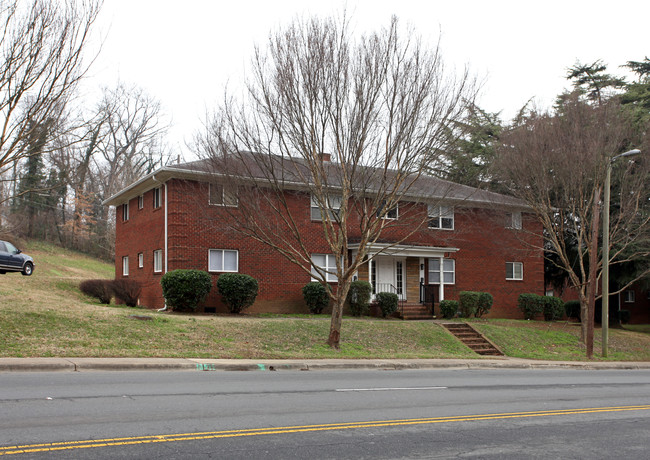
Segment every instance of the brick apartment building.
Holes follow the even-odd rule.
[[[376,292],[394,290],[405,304],[419,304],[432,294],[436,303],[442,299],[458,299],[458,293],[465,290],[484,291],[493,294],[494,302],[490,317],[521,318],[516,305],[519,293],[544,294],[544,278],[541,227],[520,201],[510,197],[451,183],[427,176],[418,180],[420,190],[439,190],[444,183],[446,193],[441,197],[432,192],[429,205],[424,200],[400,202],[392,217],[398,225],[403,212],[399,209],[428,213],[428,224],[414,232],[397,225],[386,231],[370,251],[371,259],[358,270],[357,279],[371,281]],[[213,278],[213,290],[204,303],[205,312],[226,312],[216,288],[216,280],[222,272],[235,272],[249,274],[258,280],[260,290],[256,301],[248,312],[307,312],[300,289],[311,280],[310,275],[264,244],[233,230],[231,224],[237,213],[238,198],[224,190],[224,185],[216,181],[202,161],[162,167],[109,198],[105,204],[116,207],[116,233],[115,254],[116,276],[138,280],[143,286],[140,303],[151,308],[164,307],[160,279],[165,272],[177,269],[197,269],[209,272]],[[288,186],[284,193],[296,223],[306,236],[304,241],[312,255],[312,262],[322,267],[331,267],[334,260],[328,250],[318,209],[313,207],[310,194]],[[349,257],[355,252],[355,225],[349,224]]]

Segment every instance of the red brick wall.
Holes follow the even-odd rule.
[[[455,208],[455,231],[415,228],[413,222],[420,221],[427,206],[405,205],[400,207],[400,218],[390,223],[381,238],[391,240],[406,238],[403,244],[460,248],[447,256],[456,259],[456,284],[446,287],[446,299],[456,299],[461,290],[475,290],[491,292],[495,301],[490,317],[521,317],[515,303],[521,292],[544,293],[542,252],[531,248],[524,240],[541,247],[541,228],[530,216],[524,215],[524,230],[517,231],[504,228],[505,213],[498,210]],[[302,298],[301,288],[310,280],[310,275],[267,246],[230,229],[228,224],[236,215],[237,209],[208,205],[208,184],[170,179],[168,183],[168,216],[169,270],[184,268],[208,270],[208,249],[237,249],[239,253],[239,272],[255,276],[261,287],[256,303],[247,311],[252,312],[270,311],[274,312],[307,311]],[[152,274],[153,250],[164,248],[164,209],[152,210],[152,191],[145,193],[144,210],[137,210],[137,198],[131,201],[131,216],[128,222],[121,222],[121,208],[117,209],[116,272],[121,277],[122,256],[128,254],[131,266],[129,277],[144,282],[141,304],[160,308],[163,304],[158,275]],[[329,253],[320,222],[311,222],[309,195],[291,191],[286,196],[293,216],[301,230],[304,243],[311,253]],[[524,262],[524,281],[505,281],[505,262]],[[205,303],[205,307],[215,307],[217,311],[226,311],[216,291],[217,273],[213,273],[213,290]],[[145,269],[137,269],[137,252],[145,253]],[[358,227],[353,221],[349,227],[349,238],[355,238]],[[270,215],[265,216],[261,209],[259,218],[272,219]]]

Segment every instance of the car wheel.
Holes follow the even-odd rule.
[[[0,274],[6,274],[6,271],[4,270],[0,270]]]
[[[33,264],[29,262],[27,262],[24,266],[22,271],[22,275],[27,276],[28,276],[32,275],[33,271]]]

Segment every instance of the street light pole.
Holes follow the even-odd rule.
[[[612,164],[619,158],[638,155],[640,150],[634,149],[615,156],[608,161],[604,189],[603,232],[603,241],[602,258],[603,262],[602,279],[602,312],[601,317],[602,339],[602,357],[608,357],[608,341],[609,319],[609,222],[610,200],[610,189]]]

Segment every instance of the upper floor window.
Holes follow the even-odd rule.
[[[325,196],[326,202],[323,211],[327,211],[331,220],[338,218],[342,201],[342,196]],[[311,220],[316,220],[318,221],[323,220],[323,216],[321,212],[321,208],[319,207],[317,198],[312,195],[310,199]]]
[[[440,284],[441,274],[442,276],[443,284],[455,284],[455,259],[442,259],[442,267],[440,266],[441,259],[437,258],[429,258],[429,284]]]
[[[507,219],[506,226],[507,228],[518,229],[518,230],[522,229],[522,213],[520,212],[513,212],[508,214]]]
[[[334,255],[326,254],[312,254],[311,261],[312,259],[312,266],[311,270],[313,275],[312,279],[315,280],[318,275],[317,267],[326,272],[325,275],[325,282],[337,282],[338,280],[336,273],[337,272],[336,263],[336,259]]]
[[[623,291],[623,298],[625,303],[634,303],[635,301],[635,292],[630,290],[625,290],[627,291]]]
[[[230,206],[234,207],[238,206],[238,198],[236,192],[225,187],[221,184],[217,184],[209,183],[209,205]]]
[[[161,187],[158,187],[153,189],[153,208],[155,209],[161,207]]]
[[[238,272],[238,251],[236,250],[210,249],[208,256],[208,271],[213,272]]]
[[[506,262],[506,280],[523,280],[523,262]]]
[[[377,217],[387,219],[398,219],[399,212],[398,211],[398,206],[397,202],[391,209],[385,210],[386,206],[386,200],[384,200],[380,206],[377,211]]]
[[[429,205],[428,208],[429,225],[428,223],[429,228],[443,229],[454,230],[454,208],[447,206]]]
[[[125,203],[124,203],[122,207],[123,213],[123,221],[125,222],[129,220],[129,203],[127,202]]]
[[[144,205],[144,195],[139,195],[138,198],[138,209],[143,209]]]

